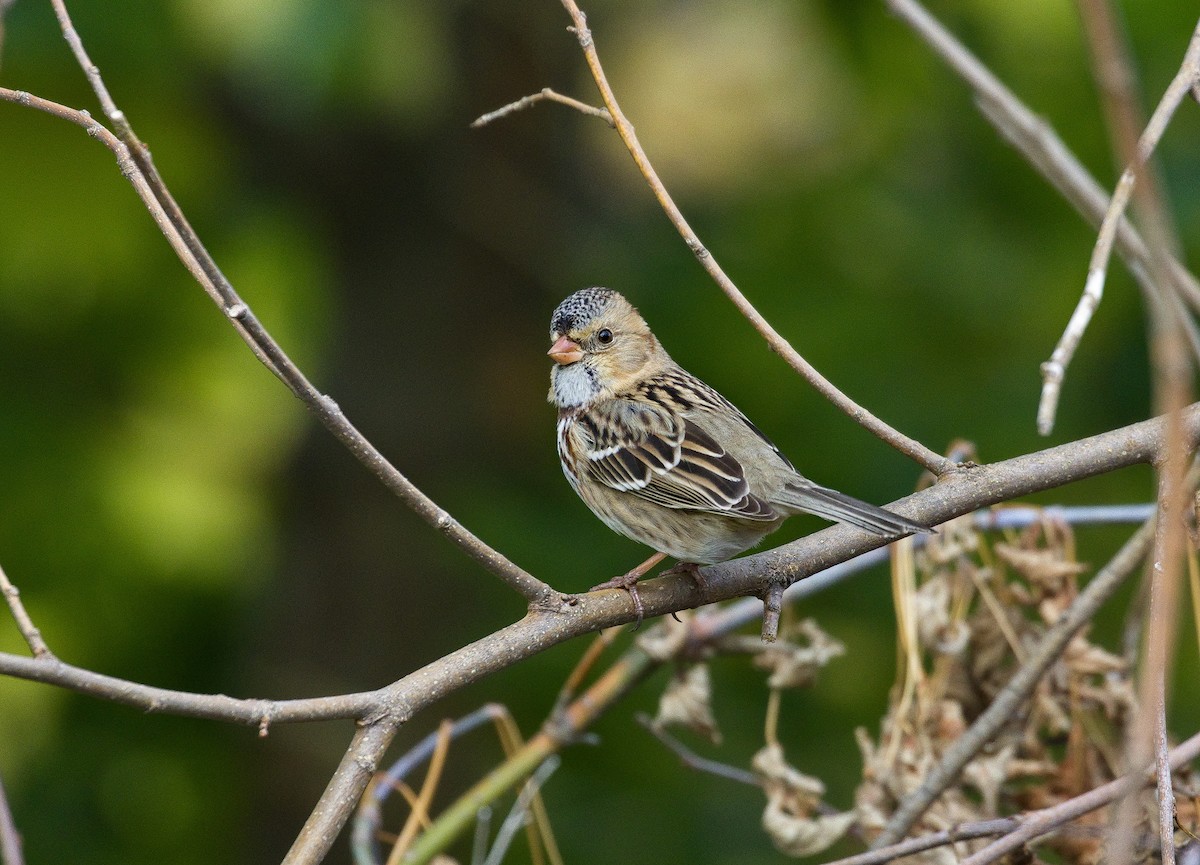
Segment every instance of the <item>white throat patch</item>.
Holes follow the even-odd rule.
[[[552,384],[555,404],[561,408],[577,408],[592,402],[599,394],[601,389],[594,371],[580,361],[566,366],[558,366],[553,369]]]

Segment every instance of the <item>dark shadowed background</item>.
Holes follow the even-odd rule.
[[[556,464],[545,352],[550,309],[579,286],[609,284],[638,304],[674,357],[736,401],[811,477],[881,504],[911,491],[919,471],[814,395],[733,310],[670,227],[611,129],[561,106],[545,104],[472,132],[472,118],[543,87],[599,102],[559,3],[179,0],[75,1],[76,27],[181,204],[229,278],[307,373],[411,479],[474,532],[556,587],[577,591],[640,562],[645,551],[606,530],[573,495]],[[395,501],[257,363],[172,254],[106,151],[66,122],[0,103],[0,560],[55,652],[71,663],[160,686],[263,698],[320,695],[378,687],[520,616],[523,604]],[[611,81],[651,158],[700,236],[751,300],[808,359],[864,406],[937,450],[965,436],[988,462],[1132,422],[1149,413],[1143,318],[1135,286],[1119,266],[1067,380],[1057,430],[1048,442],[1033,431],[1039,373],[1080,293],[1094,234],[979,117],[966,90],[878,2],[595,1],[585,7]],[[282,857],[352,734],[349,723],[273,728],[268,739],[222,723],[154,717],[39,685],[0,679],[0,767],[31,862],[264,863]],[[568,863],[761,863],[781,860],[759,828],[761,792],[683,769],[631,719],[653,707],[665,672],[599,723],[600,744],[569,749],[544,794]],[[878,569],[805,605],[849,650],[813,689],[784,695],[782,737],[792,762],[827,781],[831,803],[848,806],[860,769],[853,728],[876,729],[895,667],[888,574]],[[935,3],[934,10],[1111,185],[1113,169],[1073,5],[1065,0]],[[45,2],[19,0],[6,18],[0,85],[96,110]],[[501,700],[532,734],[585,644],[576,641],[471,687],[418,717],[395,743],[392,759],[448,716]],[[761,742],[766,690],[762,675],[737,658],[715,664],[715,708],[726,742],[703,753],[743,766]],[[1148,102],[1173,75],[1196,20],[1192,3],[1125,4]],[[1174,212],[1193,251],[1200,227],[1196,105],[1184,105],[1160,149]],[[1131,470],[1058,491],[1041,502],[1104,503],[1150,499],[1150,472]],[[481,734],[453,749],[441,804],[500,758],[495,740]],[[1198,721],[1194,632],[1183,629],[1175,729],[1191,732]],[[1127,530],[1082,530],[1081,557],[1101,563]],[[25,651],[14,627],[0,625],[0,650]],[[796,518],[770,544],[821,525]],[[328,861],[349,861],[344,841]]]

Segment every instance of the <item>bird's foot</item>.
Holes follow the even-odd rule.
[[[637,568],[627,573],[592,587],[590,591],[596,591],[608,589],[623,589],[628,593],[634,605],[636,616],[636,624],[634,630],[639,629],[644,618],[644,606],[636,585],[643,575]]]
[[[635,608],[636,616],[635,630],[639,629],[644,617],[644,607],[636,586],[638,582],[645,574],[666,557],[665,553],[656,553],[625,574],[592,587],[591,591],[595,591],[607,589],[622,589],[628,592]]]
[[[705,583],[699,571],[701,565],[690,562],[684,562],[680,561],[668,569],[662,572],[659,576],[680,575],[684,575],[690,577],[695,583],[698,589],[703,593],[705,589]]]

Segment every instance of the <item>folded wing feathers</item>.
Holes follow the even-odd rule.
[[[628,492],[670,508],[699,510],[761,521],[777,520],[778,515],[767,503],[750,494],[741,465],[710,436],[692,422],[665,414],[649,417],[642,412],[636,431],[628,427],[622,430],[618,424],[601,425],[586,421],[582,429],[589,441],[585,451],[592,477],[619,491]]]

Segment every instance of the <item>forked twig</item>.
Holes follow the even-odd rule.
[[[573,23],[572,28],[584,53],[587,64],[617,131],[635,163],[671,222],[700,263],[726,295],[766,340],[769,346],[827,399],[862,426],[882,440],[938,476],[955,469],[954,463],[885,423],[838,389],[803,358],[748,300],[724,271],[690,226],[670,195],[639,142],[633,127],[622,111],[602,67],[586,17],[574,0],[561,0]]]
[[[1137,174],[1153,153],[1175,112],[1192,87],[1200,78],[1200,23],[1189,43],[1179,70],[1167,88],[1138,142],[1136,163],[1125,168],[1116,186],[1109,206],[1105,212],[1090,260],[1083,294],[1049,360],[1042,365],[1043,385],[1037,413],[1038,432],[1046,436],[1052,431],[1065,372],[1102,298],[1109,264],[1118,227],[1131,197]]]
[[[26,610],[20,598],[20,593],[16,586],[10,582],[2,566],[0,566],[0,593],[2,593],[19,630],[30,649],[35,659],[54,659],[53,654],[48,647],[40,631],[35,625]]]
[[[916,0],[885,0],[890,11],[910,27],[917,36],[972,88],[982,114],[1072,205],[1090,224],[1099,227],[1110,206],[1110,198],[1050,126],[1023,103],[947,29]],[[1128,269],[1148,297],[1154,294],[1150,252],[1141,236],[1128,220],[1123,217],[1118,219],[1114,246],[1125,260]],[[1200,282],[1174,258],[1165,263],[1181,295],[1193,306],[1200,304]],[[1190,329],[1187,337],[1194,344],[1200,343],[1200,338]],[[1178,300],[1173,298],[1167,301],[1178,305]]]
[[[543,100],[556,102],[572,108],[586,115],[597,117],[605,121],[610,127],[615,128],[615,124],[611,115],[607,109],[598,108],[559,93],[547,87],[537,93],[529,95],[492,111],[485,113],[470,124],[470,128],[480,128],[492,122],[529,107]]]

